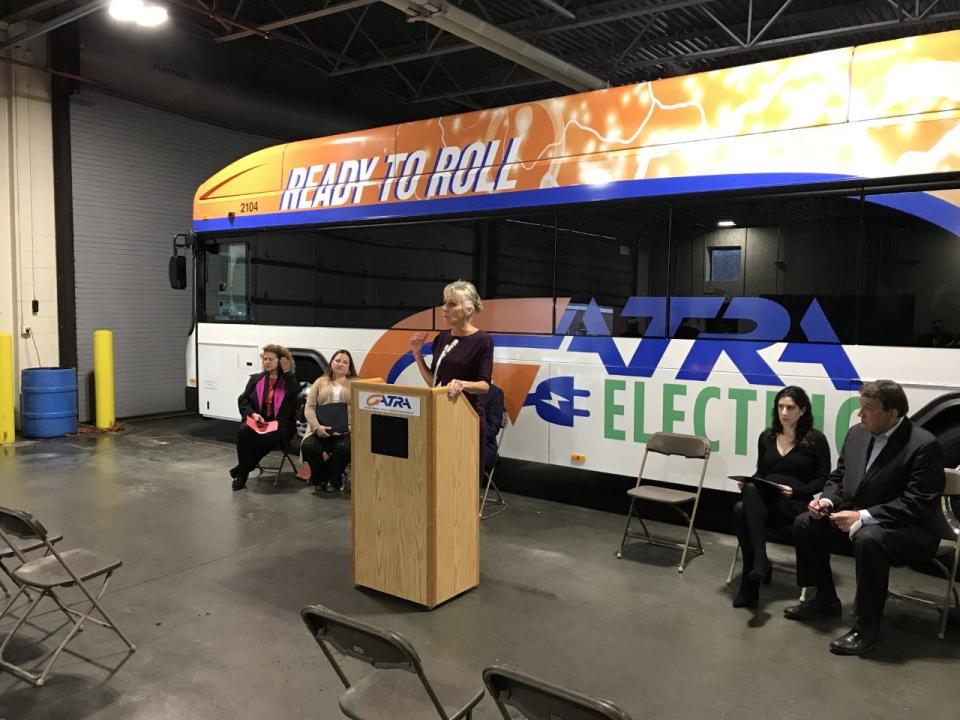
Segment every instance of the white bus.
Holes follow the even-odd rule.
[[[236,398],[267,342],[290,346],[304,381],[312,380],[336,348],[350,349],[362,375],[407,385],[421,382],[407,345],[413,331],[442,329],[437,307],[444,284],[461,276],[476,283],[487,306],[476,323],[495,336],[495,382],[504,389],[510,425],[502,453],[508,457],[633,476],[645,438],[659,430],[701,434],[713,443],[709,487],[733,489],[726,475],[752,472],[758,433],[770,422],[771,398],[784,385],[797,384],[809,391],[816,419],[836,451],[856,417],[858,384],[866,379],[893,378],[906,388],[913,418],[939,436],[951,465],[960,461],[960,132],[960,30],[276,146],[241,158],[203,184],[195,196],[193,233],[187,239],[195,262],[196,319],[188,350],[188,397],[207,417],[236,418]],[[183,285],[183,260],[171,263],[172,281]]]

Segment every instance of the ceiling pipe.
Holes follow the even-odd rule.
[[[596,90],[607,87],[606,81],[562,60],[495,26],[442,0],[381,0],[385,3],[407,14],[409,21],[423,21],[502,57],[576,91]]]

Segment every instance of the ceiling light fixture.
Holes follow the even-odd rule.
[[[735,227],[736,225],[735,221],[727,219],[728,220],[719,220],[717,223],[717,227],[729,228],[730,227]]]
[[[108,13],[116,20],[123,22],[133,22],[144,27],[155,27],[162,24],[167,20],[168,14],[165,7],[140,0],[111,0]]]

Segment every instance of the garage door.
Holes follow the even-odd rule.
[[[104,328],[114,332],[116,411],[118,418],[182,410],[185,380],[185,344],[190,322],[192,288],[182,292],[170,289],[167,278],[167,264],[173,235],[190,230],[193,194],[201,182],[236,158],[278,142],[271,138],[241,133],[90,90],[73,96],[70,107],[76,288],[77,342],[80,420],[92,419],[93,331]]]

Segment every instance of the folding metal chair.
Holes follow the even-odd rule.
[[[671,547],[683,550],[678,572],[682,573],[686,566],[688,552],[692,550],[695,557],[704,553],[703,546],[694,525],[710,453],[710,441],[698,436],[659,432],[652,434],[646,445],[636,486],[626,492],[631,499],[623,536],[616,556],[621,559],[626,537],[640,538],[645,537],[649,543],[660,546]],[[649,480],[642,477],[649,453],[656,453],[666,456],[678,455],[690,459],[702,459],[702,467],[696,491],[688,491],[647,484]],[[683,517],[687,524],[686,540],[683,544],[658,539],[651,536],[640,514],[638,507],[640,501],[648,501],[668,505]],[[635,512],[644,532],[643,536],[630,533],[630,524]],[[693,502],[692,512],[688,515],[680,506]],[[691,549],[690,544],[691,533],[696,537],[697,546]]]
[[[297,471],[297,467],[293,459],[290,454],[290,448],[285,444],[272,452],[280,452],[282,455],[279,465],[275,467],[271,466],[264,466],[262,462],[258,467],[259,474],[258,477],[267,472],[274,473],[273,486],[278,487],[285,464],[289,463],[291,471],[294,475]]]
[[[523,717],[529,720],[555,720],[559,719],[582,720],[630,720],[629,715],[607,699],[595,698],[554,685],[503,666],[492,666],[483,671],[484,683],[504,720],[511,720],[508,707],[520,712]]]
[[[340,696],[339,705],[344,715],[355,720],[389,719],[394,720],[421,720],[428,717],[438,717],[444,720],[469,719],[484,693],[482,687],[478,690],[444,683],[431,684],[424,673],[420,659],[411,644],[399,634],[357,621],[318,605],[312,605],[301,609],[301,617],[345,687],[345,692]],[[351,684],[330,648],[341,654],[373,666],[376,670],[355,683]],[[465,705],[453,700],[469,696]]]
[[[43,686],[54,663],[69,642],[88,620],[113,630],[133,653],[136,648],[107,613],[100,602],[111,576],[122,564],[122,560],[86,549],[78,548],[58,552],[50,536],[42,524],[29,513],[0,507],[0,540],[12,549],[21,564],[9,573],[18,588],[0,613],[0,623],[7,616],[22,594],[30,599],[26,611],[13,626],[0,645],[0,667],[37,686]],[[51,597],[73,625],[38,674],[4,659],[3,654],[13,636],[29,618],[44,597]],[[91,604],[85,612],[80,612],[64,605],[57,593],[57,588],[72,588],[79,590]],[[27,541],[34,541],[46,551],[43,557],[28,561],[20,547]],[[87,587],[85,582],[102,576],[103,581],[95,596]],[[95,610],[104,618],[103,622],[91,616]]]
[[[942,540],[933,564],[939,569],[947,583],[943,599],[934,599],[915,594],[888,592],[889,597],[936,609],[941,616],[938,634],[938,639],[944,639],[950,610],[954,608],[960,609],[960,599],[958,595],[956,578],[960,556],[960,522],[953,511],[950,500],[960,497],[960,468],[956,469],[945,469],[945,488],[941,498],[941,510],[943,518],[941,529]],[[946,563],[950,565],[949,570]]]
[[[33,553],[46,547],[45,543],[36,539],[23,540],[17,536],[9,537],[9,542],[13,543],[13,547],[0,540],[0,571],[10,579],[15,587],[18,585],[13,577],[11,569],[6,565],[6,561],[15,558],[20,562],[20,558]],[[62,540],[62,535],[56,534],[48,534],[49,543],[54,544]],[[0,576],[0,588],[3,592],[5,597],[9,597],[9,590]]]
[[[504,413],[501,422],[497,442],[497,457],[492,467],[485,474],[487,482],[483,497],[480,505],[479,518],[484,519],[492,517],[505,510],[507,506],[494,479],[495,472],[500,463],[500,459],[499,452],[505,436],[507,426],[509,421],[507,413]],[[484,515],[484,508],[488,503],[493,506],[498,506],[494,510]],[[496,498],[487,500],[491,489],[495,492]]]

